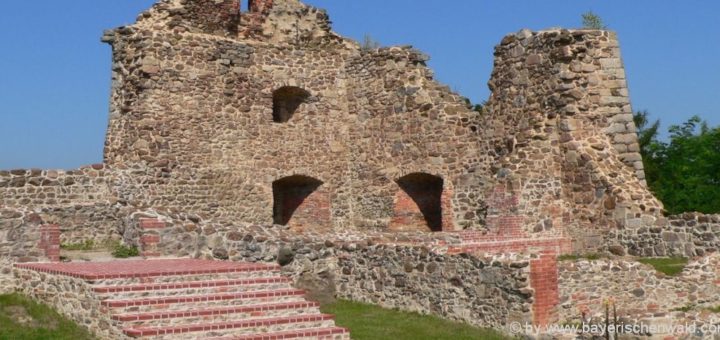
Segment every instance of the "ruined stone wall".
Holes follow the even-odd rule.
[[[101,164],[70,171],[58,170],[20,169],[0,172],[0,208],[3,212],[1,218],[22,221],[21,225],[3,225],[1,232],[7,232],[0,239],[10,242],[19,240],[9,236],[24,233],[23,228],[31,226],[30,220],[39,224],[56,224],[61,226],[61,243],[76,243],[91,240],[99,243],[118,236],[117,231],[121,207],[117,205],[116,180],[115,172]]]
[[[618,317],[631,322],[656,317],[689,318],[693,315],[702,314],[703,309],[717,306],[720,288],[717,284],[720,256],[713,254],[708,256],[691,261],[681,273],[676,276],[670,276],[657,272],[651,266],[630,260],[620,259],[609,259],[569,261],[559,261],[560,296],[561,300],[558,310],[560,321],[578,322],[583,315],[587,318],[604,318],[604,303],[609,300],[614,302],[617,308]],[[690,309],[683,312],[679,309]]]
[[[331,32],[325,13],[293,1],[279,1],[247,15],[264,15],[259,36],[252,34],[236,37],[202,34],[178,28],[159,18],[174,16],[161,6],[155,8],[137,24],[106,33],[104,40],[113,44],[113,89],[110,121],[104,161],[114,168],[156,169],[166,174],[154,184],[128,177],[120,188],[142,204],[192,211],[208,210],[213,216],[233,216],[242,221],[265,223],[273,222],[273,182],[298,174],[323,182],[319,189],[326,193],[333,226],[388,227],[396,216],[395,202],[402,199],[397,181],[407,174],[424,173],[443,179],[442,230],[480,227],[483,220],[482,172],[489,168],[478,139],[477,114],[469,110],[458,95],[437,84],[425,64],[427,57],[409,48],[393,48],[367,52]],[[308,95],[286,122],[275,122],[276,89],[297,88]],[[292,14],[301,18],[291,27],[282,26]]]
[[[95,165],[77,170],[67,171],[59,170],[19,169],[0,172],[0,207],[45,207],[64,206],[80,204],[85,204],[89,202],[109,202],[112,196],[111,181],[106,170],[103,165]]]
[[[608,31],[577,31],[557,30],[534,32],[524,30],[505,37],[495,52],[495,68],[489,84],[493,94],[489,101],[488,124],[494,127],[492,136],[503,148],[498,161],[508,177],[515,181],[520,197],[520,213],[528,218],[525,225],[534,226],[541,224],[565,225],[578,250],[602,244],[603,234],[613,228],[633,228],[643,225],[654,225],[660,214],[663,205],[647,190],[638,151],[630,104],[616,36]]]
[[[60,241],[60,233],[59,226],[44,223],[40,215],[36,213],[22,209],[18,209],[0,208],[0,260],[3,263],[26,262],[59,261]],[[0,271],[6,271],[0,267]]]
[[[607,250],[622,255],[626,253],[630,255],[652,257],[676,256],[687,257],[703,256],[710,253],[717,252],[720,247],[720,215],[707,215],[699,213],[686,213],[679,215],[675,215],[659,219],[655,225],[649,225],[631,229],[617,230],[610,231],[605,240]]]

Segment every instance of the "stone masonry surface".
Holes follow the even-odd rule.
[[[296,284],[317,292],[441,316],[484,326],[502,327],[515,320],[543,325],[578,313],[570,307],[597,300],[588,287],[601,284],[599,270],[621,268],[616,280],[606,286],[607,294],[624,294],[630,281],[657,286],[657,293],[632,291],[626,302],[634,315],[677,307],[656,302],[662,292],[678,295],[680,303],[698,294],[681,295],[684,288],[711,291],[717,287],[693,287],[686,278],[652,278],[647,268],[628,262],[569,264],[555,261],[558,254],[600,252],[623,256],[686,256],[713,263],[720,235],[720,216],[690,213],[664,217],[662,203],[647,189],[618,40],[613,32],[598,30],[524,30],[505,36],[495,48],[494,69],[488,84],[492,93],[482,113],[471,110],[463,98],[435,80],[426,55],[408,45],[368,49],[333,32],[328,13],[295,0],[252,0],[244,12],[237,0],[160,0],[130,25],[106,31],[101,39],[112,47],[112,89],[103,163],[72,170],[14,169],[0,172],[0,291],[31,290],[11,275],[13,263],[57,260],[59,243],[119,241],[139,247],[144,257],[175,256],[253,262],[280,262]],[[57,291],[83,292],[82,282],[54,278],[43,285],[63,285]],[[631,297],[651,299],[653,306],[641,306]],[[22,273],[37,280],[38,273]]]
[[[73,171],[15,170],[0,172],[0,194],[5,208],[51,209],[48,218],[63,228],[62,240],[93,237],[99,240],[116,237],[120,221],[135,210],[152,208],[190,212],[205,218],[230,218],[249,223],[288,225],[295,230],[356,228],[360,230],[433,231],[479,230],[492,234],[506,234],[506,221],[519,224],[524,238],[570,237],[574,249],[628,247],[622,236],[636,234],[643,227],[669,227],[661,214],[662,206],[646,188],[617,39],[612,32],[585,30],[522,31],[506,36],[495,49],[495,67],[489,85],[493,93],[483,114],[470,110],[462,97],[434,80],[425,55],[407,45],[369,50],[332,32],[327,13],[294,0],[252,2],[249,11],[241,12],[237,1],[163,0],[139,16],[137,23],[105,32],[102,39],[113,48],[113,83],[104,163]],[[68,214],[74,209],[82,211],[74,221]],[[97,227],[101,233],[84,233]]]

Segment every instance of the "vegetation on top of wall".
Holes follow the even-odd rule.
[[[558,261],[575,261],[583,259],[588,260],[597,260],[603,257],[601,256],[603,255],[592,253],[588,254],[567,254],[558,256]]]
[[[425,339],[446,340],[475,339],[498,340],[511,339],[494,330],[473,327],[466,324],[445,320],[438,317],[387,309],[372,305],[340,300],[333,304],[326,305],[321,308],[324,313],[334,314],[337,325],[351,329],[352,339],[361,340],[366,339],[370,340],[383,339],[406,340]]]
[[[127,258],[132,257],[139,256],[139,249],[135,246],[128,246],[120,244],[117,244],[114,248],[112,254],[113,257],[118,258]]]
[[[95,249],[95,242],[92,240],[87,240],[83,242],[65,244],[67,243],[65,243],[60,246],[62,250],[77,251],[87,251]]]
[[[591,11],[589,11],[582,14],[582,26],[584,29],[605,30],[608,28],[604,23],[601,17]]]
[[[635,113],[635,123],[638,129],[638,135],[648,186],[663,203],[667,212],[673,214],[696,211],[709,214],[720,213],[720,157],[720,127],[710,128],[706,122],[695,116],[681,125],[674,125],[669,128],[669,142],[658,140],[659,121],[650,122],[648,111]]]
[[[58,313],[47,306],[35,302],[23,296],[16,294],[10,294],[8,295],[0,295],[0,339],[34,339],[73,340],[94,339],[88,331],[62,316]]]
[[[639,262],[653,266],[657,271],[672,276],[677,275],[683,271],[688,262],[688,258],[681,258],[677,257],[675,258],[642,258],[638,259],[638,263]]]
[[[377,41],[371,36],[366,34],[364,37],[363,41],[360,46],[362,51],[368,51],[375,50],[381,47],[381,44]]]

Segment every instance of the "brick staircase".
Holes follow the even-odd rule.
[[[124,334],[132,338],[149,339],[258,339],[350,339],[349,331],[335,326],[333,316],[321,313],[317,303],[305,300],[303,291],[292,288],[290,280],[280,275],[279,267],[273,265],[180,259],[166,260],[125,261],[103,263],[27,264],[21,268],[82,278],[90,284],[104,311],[110,314],[115,326],[121,329]]]

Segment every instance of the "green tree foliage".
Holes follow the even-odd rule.
[[[634,122],[637,128],[638,138],[640,150],[643,159],[647,183],[653,183],[657,181],[659,177],[660,165],[658,162],[660,153],[661,153],[663,144],[658,142],[657,137],[658,137],[660,122],[658,119],[650,124],[649,116],[649,112],[645,111],[640,111],[634,114]]]
[[[649,123],[647,112],[639,112],[634,115],[638,129],[638,135],[649,187],[665,205],[665,209],[670,213],[675,214],[684,212],[695,211],[706,213],[720,213],[720,127],[710,128],[706,123],[696,116],[681,125],[674,125],[669,128],[670,137],[668,142],[662,142],[657,139],[657,133],[659,122]]]
[[[589,11],[582,14],[582,24],[584,29],[604,30],[608,28],[604,23],[602,19],[598,15],[591,11]]]

